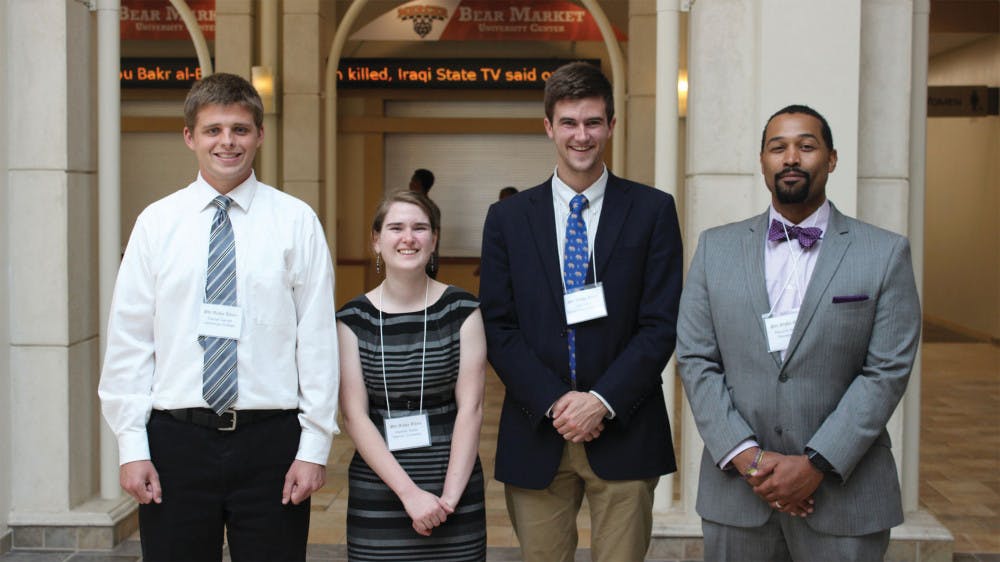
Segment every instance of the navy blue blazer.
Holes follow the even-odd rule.
[[[656,477],[676,470],[668,417],[661,387],[661,374],[675,346],[677,313],[682,281],[682,248],[675,204],[670,194],[610,174],[595,240],[597,281],[602,282],[609,316],[576,325],[578,391],[596,390],[617,413],[599,437],[585,446],[593,472],[605,480],[630,480]],[[480,297],[491,364],[507,387],[500,422],[495,471],[496,479],[522,488],[541,489],[550,485],[559,464],[565,442],[544,414],[570,387],[563,293],[550,180],[491,206],[484,225]],[[587,272],[592,283],[594,271]]]

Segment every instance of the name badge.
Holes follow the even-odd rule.
[[[607,312],[602,283],[597,283],[592,285],[585,286],[568,293],[564,293],[564,303],[567,325],[572,325],[590,320],[607,316]]]
[[[776,316],[773,316],[769,313],[762,315],[765,326],[768,343],[768,352],[779,352],[787,349],[793,332],[799,311],[797,309],[792,312]]]
[[[202,303],[199,317],[198,334],[202,336],[239,340],[242,326],[242,309],[236,306]]]
[[[386,442],[389,450],[394,451],[410,449],[430,446],[431,442],[430,438],[429,423],[427,414],[418,414],[396,418],[385,419],[385,428]]]

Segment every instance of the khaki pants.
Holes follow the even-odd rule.
[[[574,560],[578,539],[576,519],[584,494],[587,498],[591,515],[591,537],[592,560],[596,562],[641,562],[647,552],[651,536],[653,492],[659,478],[643,480],[611,481],[601,479],[591,470],[583,444],[566,443],[556,476],[546,489],[534,490],[505,485],[506,502],[513,526],[521,546],[524,562],[570,562]]]

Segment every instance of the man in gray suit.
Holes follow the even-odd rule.
[[[917,347],[921,319],[907,239],[843,215],[826,199],[825,185],[838,160],[827,120],[810,107],[795,105],[778,110],[768,121],[761,142],[760,163],[773,202],[765,213],[743,221],[708,230],[701,235],[681,300],[678,327],[677,353],[682,380],[705,445],[701,466],[697,510],[703,521],[706,560],[882,560],[888,547],[889,529],[903,521],[897,472],[885,426],[905,390]]]

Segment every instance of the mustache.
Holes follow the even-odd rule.
[[[779,180],[790,174],[796,174],[804,176],[807,182],[811,180],[811,176],[809,172],[797,166],[792,166],[794,167],[789,167],[775,174],[775,179]]]

